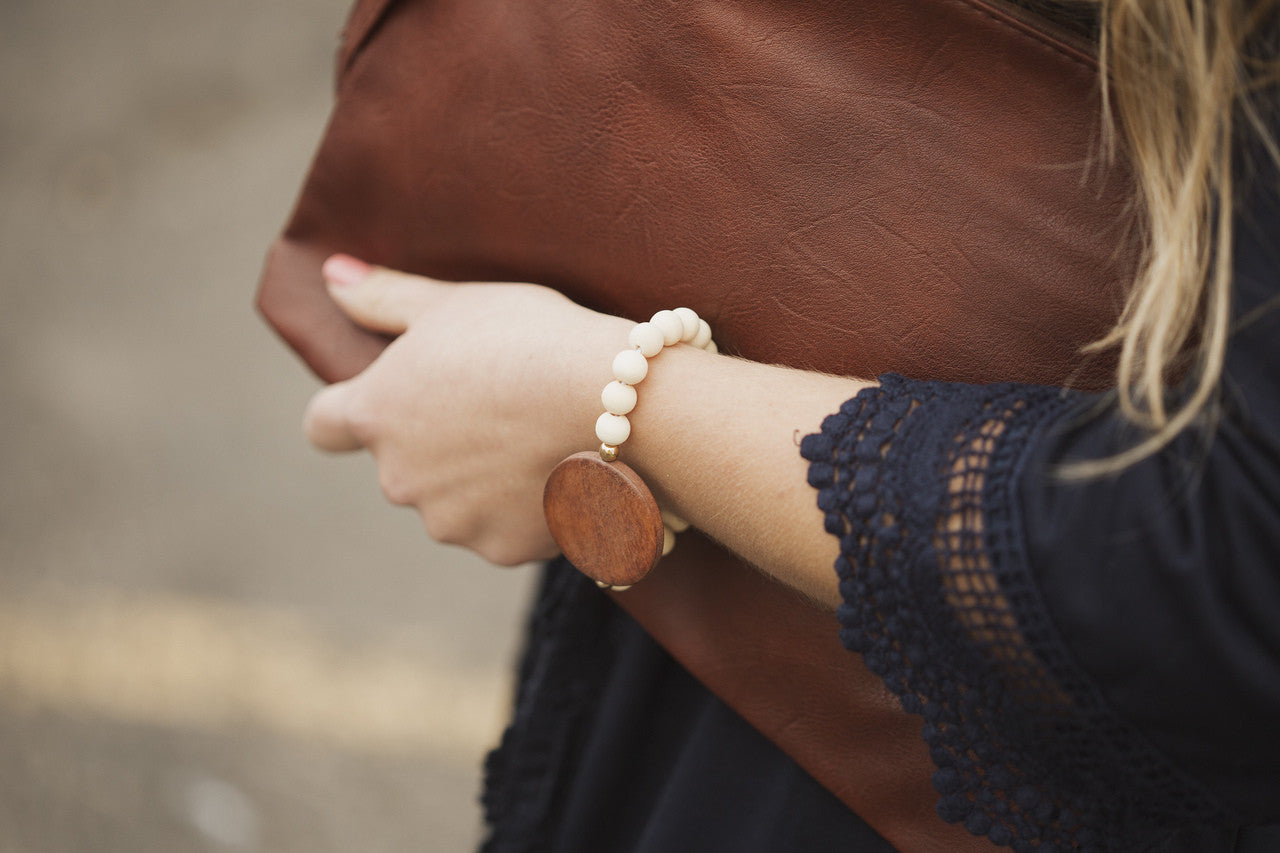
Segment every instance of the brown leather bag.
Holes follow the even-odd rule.
[[[723,351],[762,361],[864,377],[890,371],[943,380],[1105,384],[1111,366],[1081,361],[1079,347],[1109,328],[1134,265],[1128,177],[1100,166],[1096,66],[1088,47],[999,0],[729,0],[697,4],[615,0],[567,4],[525,0],[360,0],[351,17],[340,54],[337,105],[294,214],[268,258],[258,301],[262,312],[321,378],[336,381],[359,372],[387,342],[354,327],[327,298],[318,270],[326,255],[342,250],[379,264],[449,279],[531,281],[553,286],[589,307],[636,319],[685,303],[709,320]],[[990,844],[938,819],[921,725],[838,640],[835,619],[698,536],[688,536],[646,581],[616,597],[675,658],[902,851],[990,849]]]

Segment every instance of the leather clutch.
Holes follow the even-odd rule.
[[[326,381],[350,377],[375,358],[387,341],[354,327],[329,301],[318,270],[325,256],[341,250],[379,264],[448,279],[531,281],[555,287],[586,306],[637,320],[675,304],[689,305],[712,324],[722,351],[761,361],[864,377],[894,371],[918,378],[980,382],[1006,379],[1101,388],[1114,367],[1079,353],[1114,322],[1137,257],[1130,178],[1122,164],[1108,168],[1101,157],[1097,66],[1090,45],[1001,0],[720,0],[703,4],[608,0],[569,4],[530,0],[360,0],[352,12],[339,53],[337,104],[293,214],[266,261],[259,307],[289,344]],[[687,535],[647,580],[615,598],[683,665],[901,850],[988,850],[991,844],[939,819],[921,725],[838,640],[836,620],[697,535]]]

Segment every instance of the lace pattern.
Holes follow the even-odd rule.
[[[914,382],[892,375],[847,403],[801,444],[828,530],[842,541],[837,567],[844,604],[838,609],[843,644],[861,654],[910,712],[924,717],[923,734],[937,769],[933,778],[941,817],[1017,851],[1151,849],[1178,827],[1223,819],[1210,798],[1113,713],[1069,655],[1050,620],[1024,558],[1016,488],[1028,446],[1043,425],[1060,421],[1072,404],[1058,389],[1010,385],[979,386]]]
[[[594,709],[601,683],[616,649],[610,632],[612,606],[591,581],[560,557],[546,566],[539,595],[529,621],[527,644],[520,663],[514,715],[498,747],[486,757],[482,808],[490,833],[481,846],[482,853],[522,853],[548,849],[549,818],[557,812],[557,798],[563,795],[564,780],[573,763],[584,722]]]

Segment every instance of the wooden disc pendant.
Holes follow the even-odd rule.
[[[569,456],[553,469],[544,488],[544,510],[551,533],[564,554],[580,571],[597,581],[615,586],[628,586],[642,579],[662,557],[664,530],[659,508],[653,495],[636,472],[622,462],[604,462],[597,451],[585,451]]]

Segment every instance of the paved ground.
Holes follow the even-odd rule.
[[[262,253],[286,213],[328,110],[331,53],[347,0],[114,1],[6,0],[0,6],[0,767],[0,851],[445,851],[470,849],[477,836],[477,762],[496,734],[506,702],[506,674],[530,572],[500,570],[426,541],[413,517],[383,505],[366,458],[327,459],[304,447],[297,423],[314,384],[251,313],[251,295]]]

